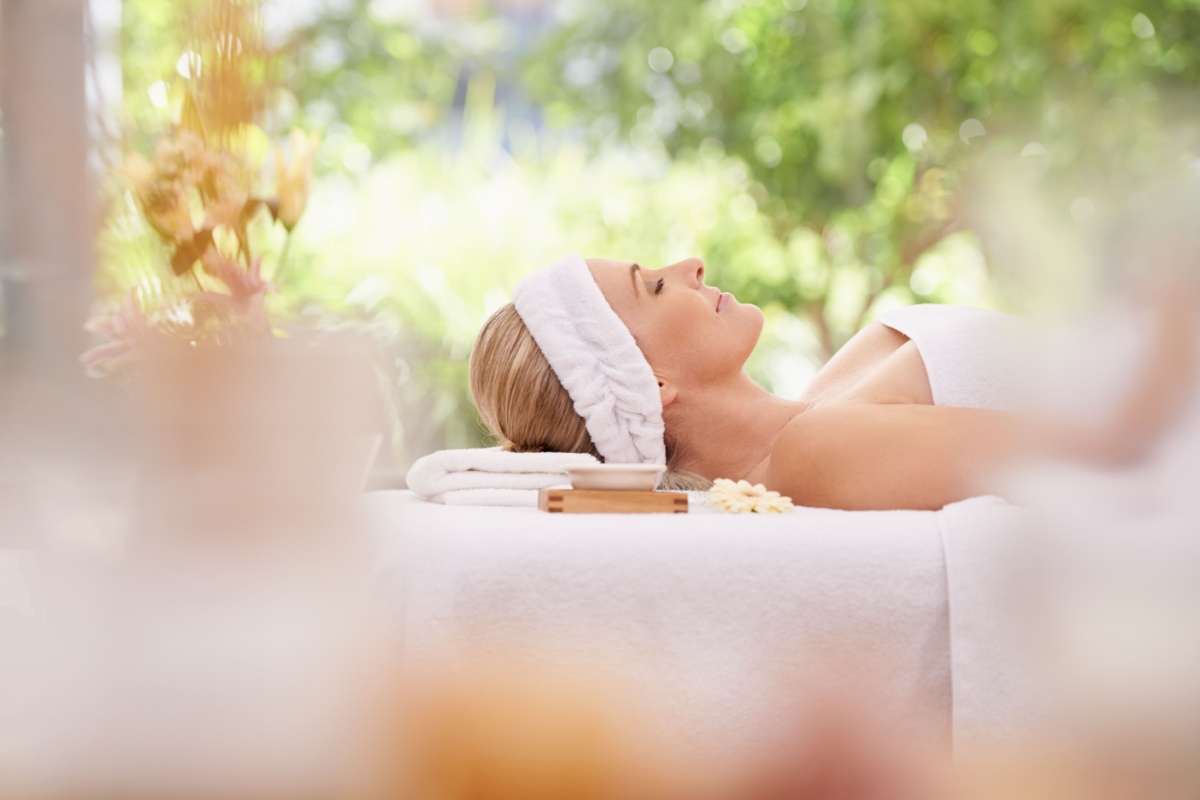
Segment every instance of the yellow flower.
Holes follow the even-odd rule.
[[[157,166],[136,154],[128,157],[117,171],[129,180],[147,221],[162,237],[175,242],[189,241],[194,234],[187,185],[176,175],[164,176]]]
[[[745,480],[733,481],[728,479],[718,478],[714,483],[708,494],[708,504],[727,512],[738,513],[746,512],[769,513],[780,513],[793,509],[793,504],[790,498],[783,496],[778,492],[767,490],[763,484],[751,484]]]
[[[307,135],[297,129],[293,129],[290,136],[291,160],[287,161],[282,146],[276,146],[276,172],[279,207],[277,218],[289,232],[294,228],[305,209],[308,200],[313,172],[313,159],[319,143],[319,137],[315,133]]]
[[[755,510],[760,513],[782,513],[793,509],[794,505],[790,497],[784,496],[777,492],[768,492],[767,495],[775,495],[775,497],[765,497],[757,503]]]

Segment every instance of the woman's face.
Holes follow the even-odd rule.
[[[740,303],[730,294],[704,284],[704,264],[700,258],[691,258],[657,269],[650,269],[633,262],[594,258],[587,260],[587,265],[607,301],[630,331],[655,373],[680,387],[702,385],[740,371],[758,339],[763,323],[762,311],[755,306]]]

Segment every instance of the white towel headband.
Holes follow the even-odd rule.
[[[575,410],[582,416],[594,445],[607,463],[638,463],[665,464],[664,426],[660,393],[654,373],[627,328],[606,301],[582,257],[573,252],[548,267],[523,279],[514,290],[513,304],[559,380],[572,399]]]

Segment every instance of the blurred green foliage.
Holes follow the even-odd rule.
[[[864,313],[879,293],[908,282],[921,256],[964,222],[955,203],[970,176],[971,158],[983,144],[1017,154],[1032,142],[1054,158],[1049,182],[1075,192],[1082,177],[1116,161],[1124,172],[1141,153],[1151,170],[1174,92],[1194,90],[1199,72],[1200,4],[1187,0],[1016,0],[1001,3],[968,0],[663,0],[614,0],[584,7],[529,64],[528,81],[554,118],[569,126],[591,118],[598,148],[627,139],[687,160],[709,148],[737,158],[750,171],[752,197],[782,243],[808,230],[824,237],[825,257],[793,258],[785,281],[734,280],[750,302],[780,301],[822,323],[832,289],[807,275],[827,263],[849,263],[868,276],[858,302]],[[826,352],[861,324],[861,314],[846,328],[833,319]],[[1176,110],[1191,115],[1196,109],[1189,103]]]
[[[356,326],[377,338],[393,356],[403,438],[397,455],[401,464],[436,447],[476,445],[482,436],[467,395],[466,360],[474,333],[522,275],[570,250],[656,264],[695,254],[706,258],[711,282],[765,308],[767,328],[748,368],[768,388],[794,397],[824,359],[886,306],[924,301],[993,305],[1020,302],[997,291],[987,266],[998,258],[996,236],[966,212],[984,151],[1036,165],[1038,181],[1064,207],[1084,196],[1120,205],[1127,176],[1154,173],[1196,112],[1190,98],[1200,77],[1200,0],[676,0],[458,5],[456,12],[421,12],[387,0],[321,0],[270,32],[279,50],[278,91],[264,127],[272,138],[294,125],[323,132],[318,182],[281,283],[277,312],[331,326]],[[170,123],[170,109],[152,101],[151,86],[170,77],[180,54],[171,33],[175,5],[154,0],[124,0],[125,116],[139,136]]]
[[[379,156],[407,148],[443,121],[454,100],[456,84],[463,61],[471,54],[427,28],[419,30],[405,18],[381,16],[376,3],[366,0],[322,4],[304,24],[289,31],[280,49],[279,113],[291,123],[312,130],[340,132],[365,146]]]

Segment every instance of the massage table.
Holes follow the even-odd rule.
[[[1032,717],[1035,696],[1011,653],[1006,625],[1004,571],[995,568],[1024,521],[1021,510],[996,497],[979,497],[953,504],[940,511],[848,511],[802,508],[778,515],[723,514],[694,501],[688,514],[549,514],[530,508],[447,506],[423,501],[409,491],[379,491],[365,496],[365,518],[378,549],[374,575],[382,598],[403,629],[406,654],[416,663],[452,665],[485,648],[506,648],[555,663],[600,665],[617,671],[639,688],[641,705],[700,749],[749,750],[794,712],[785,699],[824,665],[840,664],[869,678],[872,705],[897,735],[918,736],[958,748],[1018,734]]]

